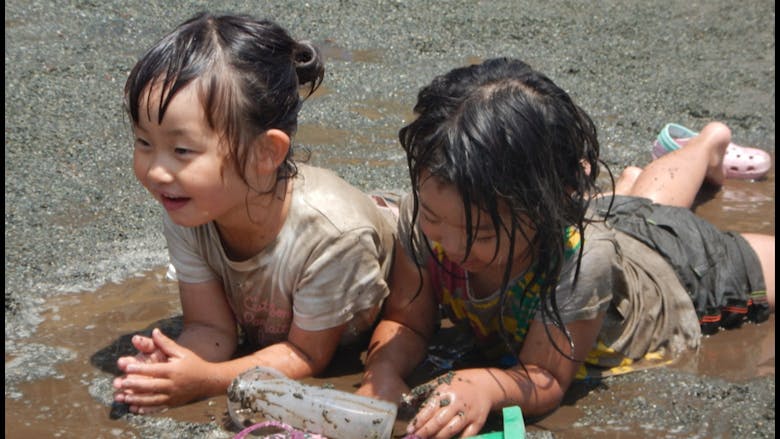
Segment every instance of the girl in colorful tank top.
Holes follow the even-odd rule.
[[[760,323],[774,307],[774,236],[724,233],[692,214],[690,206],[704,180],[721,184],[725,174],[721,165],[730,140],[730,132],[724,124],[711,123],[677,151],[660,157],[644,169],[630,168],[622,174],[611,191],[602,194],[596,184],[602,166],[595,126],[587,114],[555,83],[520,60],[502,58],[450,71],[419,91],[415,120],[400,130],[399,137],[407,156],[412,192],[399,206],[399,231],[391,278],[391,293],[384,306],[383,317],[373,334],[359,393],[397,402],[422,402],[407,431],[419,437],[468,437],[479,433],[490,412],[516,405],[528,416],[544,415],[557,408],[574,379],[631,371],[650,361],[662,365],[677,351],[699,346],[703,324],[717,320],[733,325],[749,319]],[[487,364],[458,368],[410,390],[404,380],[424,358],[441,309],[450,320],[470,331]]]

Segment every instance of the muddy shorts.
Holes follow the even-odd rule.
[[[595,211],[599,217],[606,218],[608,224],[642,242],[662,255],[674,269],[680,281],[693,301],[704,334],[714,333],[721,327],[728,328],[740,326],[745,320],[761,322],[767,319],[769,314],[765,283],[759,259],[749,243],[738,233],[721,231],[688,209],[656,204],[646,198],[623,196],[615,196],[608,218],[606,216],[611,197],[605,196],[594,201]]]

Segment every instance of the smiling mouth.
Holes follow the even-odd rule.
[[[170,211],[172,210],[176,210],[184,206],[190,199],[189,197],[184,197],[172,196],[164,194],[161,194],[161,202],[166,209]]]
[[[161,194],[161,197],[164,199],[176,201],[177,200],[181,200],[188,199],[188,197],[183,197],[165,194]]]

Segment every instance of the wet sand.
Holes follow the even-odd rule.
[[[406,188],[405,160],[396,140],[397,130],[410,119],[417,90],[439,73],[493,56],[519,56],[549,75],[589,112],[598,128],[603,158],[617,174],[626,165],[648,163],[650,143],[664,123],[675,122],[697,129],[710,120],[722,120],[732,128],[735,142],[775,151],[775,5],[768,1],[603,1],[583,7],[569,1],[453,0],[443,6],[423,0],[311,0],[304,3],[286,0],[201,2],[75,1],[6,1],[5,196],[5,369],[6,437],[65,437],[128,438],[231,437],[225,422],[225,398],[214,398],[152,416],[132,416],[110,408],[115,358],[128,351],[128,337],[157,325],[174,332],[180,322],[176,287],[161,277],[167,256],[160,229],[160,210],[132,177],[128,124],[121,105],[123,80],[139,55],[166,31],[199,10],[238,11],[274,18],[299,38],[309,38],[324,49],[327,71],[323,88],[304,105],[297,142],[313,164],[331,168],[365,191]],[[529,427],[529,437],[774,437],[774,317],[769,322],[706,338],[703,348],[675,366],[608,379],[598,386],[575,388],[559,411]],[[767,180],[756,183],[731,181],[719,193],[704,194],[698,212],[723,228],[774,233],[774,171]],[[334,381],[339,388],[352,389],[357,381],[358,355],[337,361],[344,370],[315,382]]]
[[[55,346],[69,350],[75,355],[58,365],[55,376],[18,385],[23,399],[6,399],[6,437],[9,437],[95,437],[153,437],[160,433],[143,421],[172,419],[179,422],[208,426],[209,435],[228,437],[239,430],[228,418],[226,396],[216,397],[147,417],[128,415],[110,404],[110,381],[117,372],[115,358],[133,351],[128,339],[137,332],[149,333],[154,326],[174,334],[180,329],[180,307],[175,283],[164,278],[165,266],[115,284],[109,284],[93,292],[53,298],[47,302],[43,322],[28,343]],[[703,407],[704,418],[692,425],[680,420],[656,424],[651,417],[642,423],[636,419],[612,420],[605,425],[587,419],[591,412],[620,413],[628,402],[640,401],[656,410],[674,411],[679,406],[707,404],[695,392],[687,393],[679,385],[701,379],[713,379],[719,381],[721,391],[749,391],[757,376],[775,380],[775,319],[773,314],[769,321],[705,337],[700,351],[686,353],[665,371],[642,371],[633,375],[644,375],[648,382],[628,377],[611,378],[596,386],[575,385],[563,406],[551,415],[527,426],[529,437],[582,438],[600,437],[614,439],[637,438],[659,435],[666,437],[718,437],[718,416]],[[703,196],[697,212],[719,225],[774,233],[774,175],[762,182],[728,181],[722,190]],[[336,360],[323,377],[304,380],[309,385],[332,385],[339,390],[354,391],[359,382],[364,352],[348,352]],[[398,419],[395,432],[401,436],[406,419]],[[674,392],[674,399],[662,398],[665,392]],[[678,385],[666,380],[671,371]],[[754,201],[744,206],[745,193]],[[6,356],[6,364],[15,360]]]

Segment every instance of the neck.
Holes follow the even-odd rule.
[[[234,221],[215,221],[221,240],[224,249],[229,258],[235,260],[246,260],[259,253],[276,239],[283,226],[287,216],[292,196],[292,182],[288,180],[282,180],[271,193],[261,194],[248,198],[245,208],[241,217]]]

